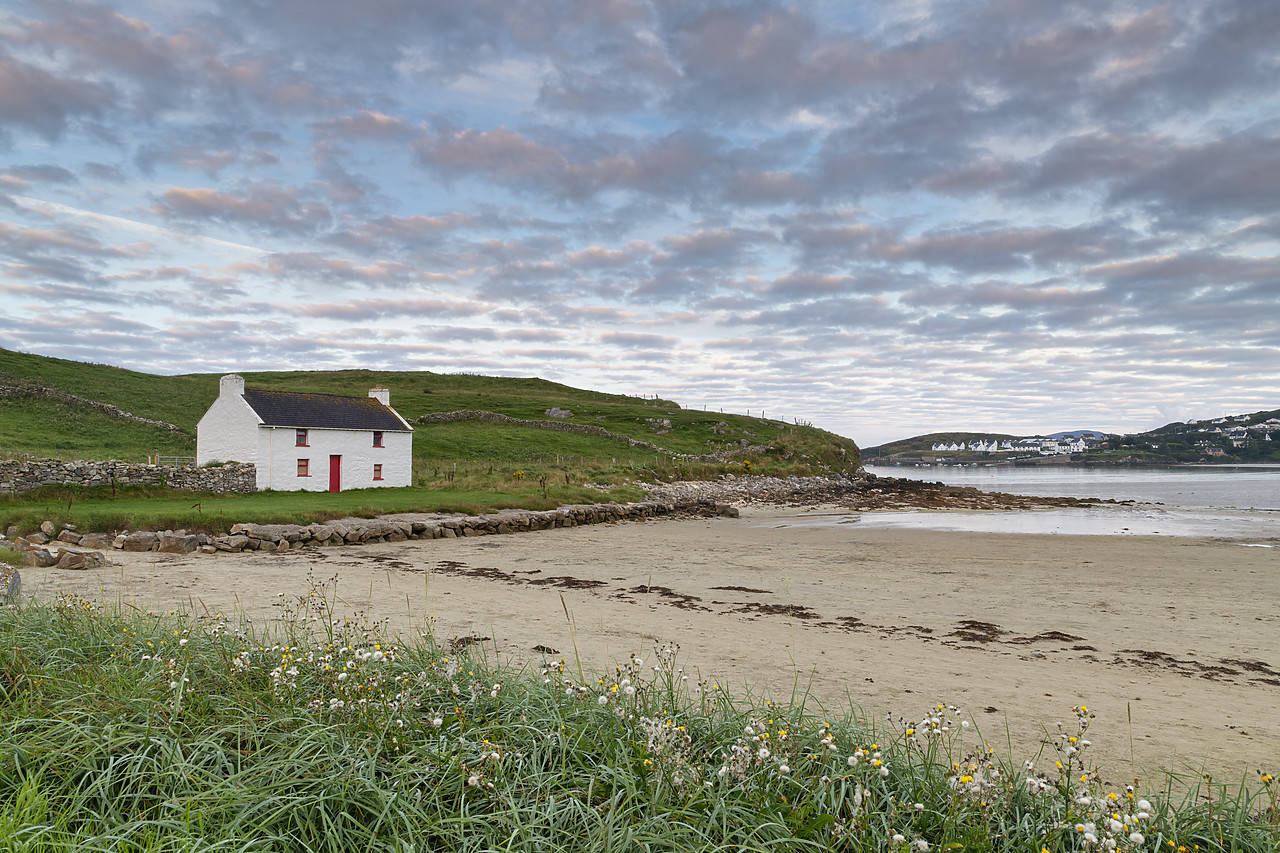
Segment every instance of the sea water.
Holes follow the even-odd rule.
[[[1010,533],[1124,535],[1217,536],[1246,540],[1240,543],[1270,548],[1280,543],[1280,465],[1264,466],[1204,466],[1093,468],[1076,466],[996,467],[960,467],[868,466],[866,470],[879,476],[906,478],[1029,496],[1059,496],[1134,501],[1134,505],[1007,512],[934,511],[837,513],[813,519],[818,523],[860,524],[865,526]]]

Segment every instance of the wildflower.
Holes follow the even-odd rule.
[[[930,845],[927,841],[923,839],[916,840],[916,848],[922,853],[926,853],[930,849]]]
[[[608,704],[608,698],[607,694],[602,694],[598,699],[598,704],[603,706]]]
[[[1138,845],[1142,844],[1145,840],[1144,834],[1136,831],[1129,835],[1129,841]]]
[[[895,844],[903,844],[906,842],[906,838],[900,834],[896,834],[892,838],[892,842]]]

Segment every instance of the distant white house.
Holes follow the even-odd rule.
[[[303,392],[246,390],[242,376],[231,374],[221,377],[219,395],[197,426],[197,465],[218,461],[253,462],[257,468],[257,488],[279,490],[341,491],[345,489],[408,486],[412,479],[412,428],[389,404],[389,391],[377,386],[365,398]]]

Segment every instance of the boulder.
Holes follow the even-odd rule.
[[[56,540],[76,545],[80,544],[81,535],[69,529],[64,529],[57,535]]]
[[[157,550],[166,553],[177,553],[182,554],[195,552],[200,546],[200,539],[195,535],[183,535],[172,533],[167,533],[159,538]]]
[[[43,545],[50,541],[50,537],[42,532],[35,532],[23,537],[28,542],[39,545]]]
[[[102,550],[112,547],[113,538],[105,534],[97,533],[89,533],[81,536],[79,541],[79,545],[84,548]]]
[[[570,410],[557,407],[553,407],[544,411],[545,416],[554,418],[563,419],[572,418],[574,413]]]
[[[124,536],[121,550],[132,552],[144,552],[153,550],[160,544],[160,539],[155,533],[147,531],[137,531]]]
[[[249,542],[248,537],[243,535],[217,536],[213,541],[213,546],[218,550],[233,552],[243,551]]]
[[[22,565],[30,567],[45,568],[50,567],[56,564],[57,560],[49,551],[43,548],[32,547],[30,548],[24,548],[22,552]]]
[[[57,530],[56,526],[50,521],[46,520],[41,523],[40,528],[41,532],[47,536],[52,537],[56,534]]]
[[[107,564],[103,552],[61,548],[58,553],[55,568],[73,570],[84,570],[103,567]]]
[[[21,577],[17,568],[6,563],[0,563],[0,600],[16,601],[21,594]]]

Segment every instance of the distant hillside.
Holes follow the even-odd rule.
[[[1280,409],[1186,422],[1176,422],[1142,433],[1122,435],[1108,434],[1098,430],[1074,430],[1051,433],[1044,438],[1083,438],[1095,440],[1096,445],[1072,457],[1074,461],[1117,464],[1220,463],[1280,463],[1280,413]],[[932,451],[934,444],[970,444],[976,440],[1028,438],[994,433],[942,432],[927,434],[864,449],[862,458],[868,464],[905,458],[942,457],[957,462],[994,461],[1005,455],[959,451]]]
[[[527,421],[546,421],[548,408],[568,409],[574,414],[561,420],[591,426],[660,447],[671,455],[742,451],[747,446],[765,448],[748,455],[759,462],[820,470],[857,470],[860,452],[854,441],[816,428],[745,416],[684,409],[674,402],[583,390],[536,378],[511,378],[412,371],[339,370],[331,371],[241,372],[248,388],[291,390],[364,396],[377,383],[391,390],[391,405],[411,422],[423,415],[464,410],[490,411]],[[197,423],[217,395],[219,374],[158,376],[105,365],[82,363],[0,349],[0,459],[20,455],[141,460],[149,454],[194,455]],[[631,447],[624,438],[611,438],[471,420],[420,426],[414,436],[415,469],[457,459],[519,464],[573,456],[636,463],[654,459],[655,450]],[[174,426],[177,430],[146,423],[144,419]]]

